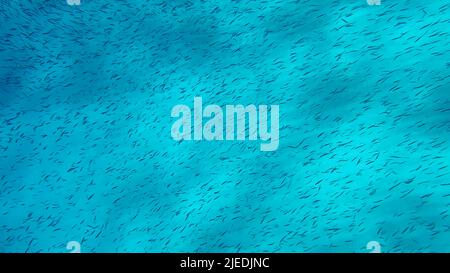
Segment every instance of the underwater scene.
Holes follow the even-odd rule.
[[[184,0],[134,0],[112,1],[76,0],[0,0],[0,252],[133,252],[293,252],[297,253],[336,252],[450,252],[450,0],[398,0],[232,0],[228,1]]]

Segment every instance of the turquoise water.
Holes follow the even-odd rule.
[[[67,252],[66,243],[78,240],[82,252],[369,252],[365,245],[370,241],[380,242],[382,252],[450,252],[450,1],[405,1],[383,0],[380,6],[368,6],[365,0],[341,1],[180,1],[82,1],[80,6],[70,6],[64,1],[37,1],[0,0],[0,252]],[[204,104],[280,104],[280,147],[274,152],[261,152],[256,141],[174,141],[170,135],[172,107],[177,104],[192,105],[194,96],[202,96]]]

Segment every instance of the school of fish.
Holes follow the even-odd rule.
[[[66,4],[66,0],[0,0],[0,252],[68,252],[65,245],[70,241],[80,242],[81,252],[368,252],[366,246],[369,241],[379,242],[383,252],[450,252],[450,1],[382,0],[379,6],[368,5],[365,0],[304,0],[240,1],[172,0],[82,1],[79,6]],[[174,141],[171,137],[171,108],[177,104],[192,105],[194,96],[201,96],[205,104],[280,105],[280,147],[274,152],[260,152],[259,143],[248,141]]]

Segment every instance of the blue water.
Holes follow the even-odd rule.
[[[46,1],[0,0],[0,252],[67,252],[66,243],[78,240],[82,252],[369,252],[365,245],[370,241],[380,242],[382,252],[450,252],[450,1],[408,1],[382,0],[381,6],[368,6],[365,0],[321,1],[228,1],[182,0],[82,1],[80,6],[69,6],[64,0]],[[174,141],[170,135],[172,107],[177,104],[192,105],[194,96],[202,96],[204,104],[280,104],[280,147],[274,152],[261,152],[256,141]]]

